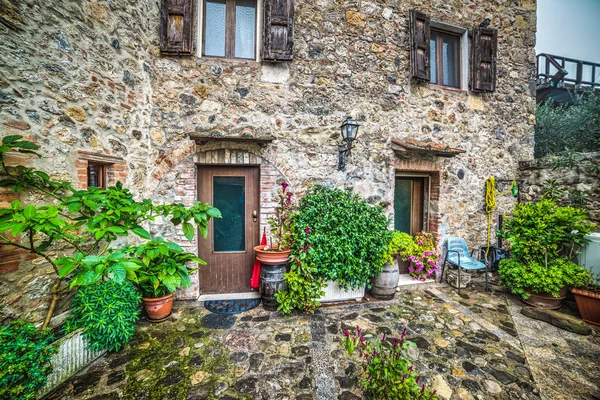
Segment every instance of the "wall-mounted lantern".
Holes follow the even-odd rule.
[[[359,128],[359,124],[349,116],[348,116],[344,122],[341,126],[341,130],[342,142],[339,147],[339,151],[338,170],[345,170],[345,160],[346,156],[350,153],[353,147],[353,143],[357,137]]]

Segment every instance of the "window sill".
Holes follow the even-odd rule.
[[[457,93],[468,95],[468,91],[464,89],[460,89],[452,87],[430,83],[428,83],[428,86],[433,89],[441,89]]]
[[[211,56],[204,56],[196,55],[196,60],[206,60],[212,62],[218,61],[219,62],[225,62],[233,64],[243,64],[258,65],[262,61],[257,61],[256,59],[234,58],[230,58]]]

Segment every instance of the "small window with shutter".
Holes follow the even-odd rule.
[[[411,76],[418,81],[427,82],[448,88],[467,89],[469,80],[469,42],[467,29],[444,22],[431,19],[429,15],[414,10],[409,13],[411,52]]]
[[[257,30],[257,0],[202,0],[202,56],[211,57],[246,59],[256,59]]]

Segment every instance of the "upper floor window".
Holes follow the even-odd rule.
[[[160,0],[160,50],[162,54],[173,56],[188,56],[192,55],[247,60],[263,60],[273,62],[292,61],[294,53],[294,26],[295,0]]]
[[[256,59],[257,17],[257,0],[204,0],[203,25],[203,56],[229,58]]]
[[[438,85],[466,90],[468,88],[473,92],[493,92],[496,88],[496,71],[498,39],[498,30],[486,26],[475,26],[468,32],[465,28],[442,22],[431,20],[430,16],[412,9],[409,14],[411,70],[411,75],[413,79],[423,82],[429,82]]]
[[[431,29],[430,40],[430,82],[432,83],[455,88],[461,88],[460,80],[461,74],[461,70],[460,43],[461,39],[459,35],[449,33],[439,30]]]

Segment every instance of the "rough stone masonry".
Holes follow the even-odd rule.
[[[489,175],[508,180],[517,177],[518,161],[532,159],[535,102],[531,87],[535,72],[536,0],[395,0],[361,1],[296,0],[295,18],[295,50],[293,63],[275,63],[161,55],[159,49],[160,12],[156,0],[85,1],[0,0],[0,130],[3,135],[21,134],[41,145],[46,159],[15,159],[47,171],[53,179],[78,182],[85,187],[85,163],[105,158],[115,169],[108,181],[124,180],[137,195],[162,200],[192,202],[195,198],[195,163],[259,163],[267,173],[261,195],[261,224],[272,211],[271,197],[277,183],[285,178],[299,194],[314,183],[351,188],[372,203],[382,203],[392,216],[395,172],[400,170],[432,172],[431,229],[441,241],[448,234],[465,237],[471,246],[485,243],[487,218],[483,209],[484,181]],[[494,93],[476,94],[410,80],[408,11],[413,8],[428,14],[435,20],[470,30],[488,16],[498,31],[497,86]],[[18,253],[0,275],[1,320],[21,314],[37,321],[44,315],[51,278],[46,263]],[[466,151],[451,159],[421,156],[399,158],[391,148],[391,139],[431,141]],[[358,140],[345,171],[337,171],[339,127],[347,114],[355,117],[361,125]],[[276,139],[267,144],[210,141],[202,146],[189,139],[189,132],[253,137],[272,136]],[[510,211],[514,200],[499,200],[499,212]],[[172,237],[172,228],[156,225],[153,230]],[[0,205],[6,205],[15,195],[2,191]],[[24,194],[22,201],[42,201],[32,194]]]

